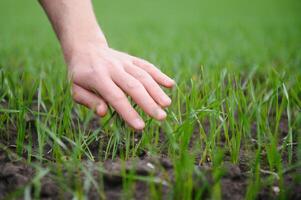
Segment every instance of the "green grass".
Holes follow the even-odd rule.
[[[255,199],[264,187],[270,188],[276,184],[280,189],[277,199],[286,199],[289,192],[284,176],[301,167],[301,4],[298,0],[282,1],[214,1],[210,3],[196,0],[180,1],[140,1],[136,0],[118,1],[94,1],[96,14],[109,42],[112,47],[149,60],[170,76],[175,78],[177,85],[171,92],[167,91],[174,101],[168,111],[168,119],[161,123],[157,122],[142,114],[148,125],[142,133],[135,133],[122,122],[113,110],[104,118],[96,122],[97,126],[91,129],[91,120],[95,119],[90,111],[73,103],[66,78],[66,71],[59,45],[47,19],[36,1],[17,1],[1,0],[0,5],[0,140],[2,150],[11,138],[16,147],[14,151],[37,169],[36,175],[28,185],[12,195],[28,198],[39,198],[40,179],[49,173],[59,186],[79,199],[86,197],[90,188],[95,188],[100,197],[104,196],[104,182],[95,178],[84,160],[97,161],[99,173],[104,173],[101,161],[119,158],[124,161],[136,158],[143,151],[154,157],[164,154],[171,160],[174,166],[174,181],[166,177],[170,190],[169,199],[197,199],[206,196],[213,199],[220,199],[222,188],[221,180],[225,173],[223,169],[224,164],[229,161],[235,165],[242,163],[241,155],[247,156],[248,176],[245,199]],[[122,189],[126,199],[133,195],[133,186],[136,180],[142,180],[149,183],[149,196],[153,199],[160,199],[162,191],[156,184],[155,176],[142,177],[134,172],[122,169],[123,180]],[[203,172],[196,167],[210,165],[213,182],[208,183]],[[98,157],[94,157],[88,145],[96,141],[100,144]],[[204,183],[195,192],[195,177]],[[301,181],[300,174],[290,174],[296,183]],[[36,131],[36,138],[29,129],[29,124]],[[44,151],[48,145],[51,158]],[[64,169],[72,178],[65,178]],[[84,180],[81,179],[80,173],[84,174]],[[35,193],[29,192],[34,187]]]

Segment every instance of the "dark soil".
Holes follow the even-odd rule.
[[[15,126],[10,126],[5,133],[1,133],[0,144],[0,199],[10,198],[14,194],[20,193],[20,200],[25,189],[28,189],[34,195],[38,190],[38,197],[42,199],[72,199],[70,191],[64,189],[55,178],[54,172],[50,171],[51,172],[41,178],[41,184],[40,188],[32,183],[37,171],[35,164],[35,158],[32,158],[33,162],[30,164],[26,161],[27,155],[25,151],[22,157],[16,155],[15,145],[17,130]],[[83,159],[82,164],[86,166],[92,173],[96,180],[103,180],[103,187],[105,194],[100,193],[96,188],[92,187],[88,190],[89,199],[118,199],[125,198],[127,194],[124,193],[124,183],[122,177],[122,162],[118,158],[114,160],[110,159],[103,161],[97,160],[99,156],[99,152],[105,150],[105,146],[99,146],[99,141],[94,141],[88,146],[95,157],[96,161],[92,162],[87,159]],[[161,195],[163,199],[168,198],[173,185],[174,175],[172,163],[163,152],[161,157],[153,157],[142,151],[136,158],[126,161],[125,166],[127,172],[133,171],[141,177],[151,175],[156,178],[155,186],[161,188]],[[233,165],[227,155],[224,160],[223,167],[224,174],[221,177],[221,185],[222,199],[240,200],[245,198],[248,185],[248,177],[250,173],[251,167],[249,163],[252,157],[246,149],[242,148],[238,165]],[[196,172],[194,176],[194,193],[197,194],[199,189],[206,184],[209,186],[214,184],[211,163],[210,159],[202,163],[197,159],[195,164]],[[294,180],[294,174],[301,174],[301,169],[297,168],[285,173],[283,182],[287,189],[285,199],[301,199],[301,183]],[[134,190],[132,196],[136,199],[152,199],[150,195],[148,182],[136,180],[129,186]],[[277,184],[273,187],[262,187],[259,192],[257,199],[275,199],[280,198]],[[29,133],[24,140],[31,136],[33,141],[37,141],[33,118],[28,118],[26,127]],[[51,144],[45,145],[45,157],[49,160],[42,164],[46,166],[61,167],[59,164],[54,162],[49,151],[51,148]],[[283,118],[280,129],[283,135],[287,135],[287,122]],[[74,184],[72,175],[68,174],[62,166],[63,177],[70,181],[70,185]],[[99,126],[97,118],[90,121],[89,129],[93,130]],[[204,199],[210,198],[210,192],[205,190],[200,197]],[[161,144],[166,141],[164,133],[161,133],[160,138]],[[205,181],[199,177],[197,171],[205,175]],[[108,137],[104,135],[100,140],[104,141],[108,141]],[[85,180],[85,175],[80,173],[79,177]],[[100,174],[99,166],[103,167],[104,171]],[[33,149],[37,148],[37,144],[32,144]],[[253,130],[256,130],[256,124],[254,124]],[[198,137],[195,133],[192,138]],[[139,133],[136,137],[141,137]],[[296,152],[296,147],[293,151]],[[262,176],[267,175],[263,173]]]

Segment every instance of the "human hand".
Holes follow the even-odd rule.
[[[174,81],[162,72],[152,64],[144,60],[112,49],[105,45],[97,45],[92,44],[80,48],[80,50],[74,50],[67,55],[68,72],[73,84],[72,91],[73,97],[75,101],[95,111],[97,115],[102,116],[106,114],[108,108],[108,104],[112,106],[125,121],[132,127],[137,130],[143,129],[145,125],[143,120],[129,102],[125,94],[129,95],[146,113],[157,120],[165,120],[166,114],[163,109],[171,104],[171,100],[160,87],[159,85],[170,88],[174,85]]]
[[[163,91],[159,85],[170,88],[174,85],[174,81],[168,77],[150,63],[146,61],[112,49],[108,47],[105,37],[100,28],[96,19],[92,6],[91,1],[71,0],[39,0],[52,24],[61,45],[68,68],[68,72],[72,82],[72,91],[74,100],[79,103],[95,111],[100,116],[105,116],[109,103],[129,125],[138,130],[144,129],[145,124],[141,118],[129,102],[125,93],[131,97],[147,114],[158,120],[162,120],[167,116],[162,108],[171,105],[171,100]]]

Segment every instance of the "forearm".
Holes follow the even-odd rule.
[[[92,4],[90,0],[40,0],[40,2],[52,24],[52,25],[61,44],[65,57],[68,58],[72,52],[82,47],[82,44],[92,44],[103,45],[107,46],[106,39],[99,26],[93,11]]]

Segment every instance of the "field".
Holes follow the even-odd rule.
[[[73,102],[60,47],[48,21],[37,1],[0,0],[0,199],[215,199],[301,199],[301,11],[301,2],[297,0],[232,1],[160,0],[94,1],[96,15],[111,47],[147,59],[176,80],[177,84],[172,91],[167,91],[173,102],[167,110],[168,116],[164,122],[154,121],[139,110],[147,124],[144,132],[135,132],[126,125],[112,109],[104,118],[99,118],[91,111]]]

